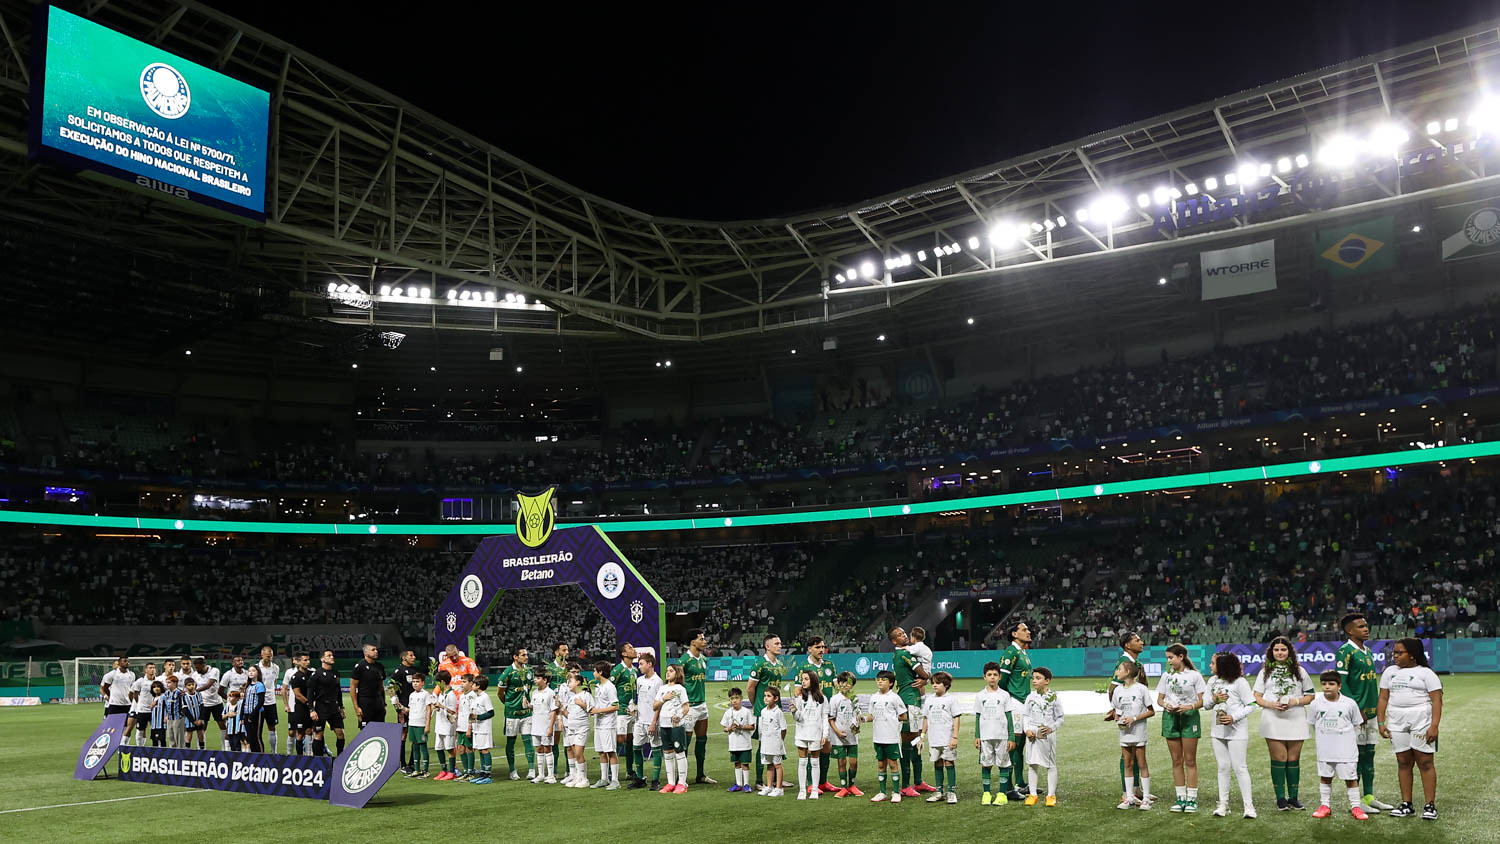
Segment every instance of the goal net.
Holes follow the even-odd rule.
[[[70,704],[99,701],[99,688],[104,676],[115,667],[116,657],[81,657],[74,659],[61,661],[63,680],[63,697],[56,702]],[[196,659],[196,656],[187,657],[173,655],[169,656],[152,657],[132,662],[132,669],[139,677],[144,676],[143,667],[146,662],[154,662],[159,665],[166,661],[180,662],[183,658]]]

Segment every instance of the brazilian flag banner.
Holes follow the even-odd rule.
[[[1318,231],[1314,250],[1317,266],[1328,271],[1335,276],[1349,276],[1393,269],[1396,251],[1394,243],[1394,223],[1392,215],[1385,215]]]

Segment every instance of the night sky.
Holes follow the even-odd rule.
[[[258,3],[210,0],[211,4],[430,111],[577,187],[649,213],[711,219],[761,217],[846,204],[951,175],[1085,135],[1500,16],[1500,2],[1398,2],[1018,4],[728,4],[600,9],[591,4],[401,4],[390,14],[351,20],[351,10],[379,5]],[[471,14],[479,8],[505,10],[488,20]]]

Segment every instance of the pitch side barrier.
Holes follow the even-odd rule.
[[[1500,673],[1500,639],[1494,638],[1421,639],[1435,671],[1446,673]],[[1078,647],[1070,648],[1031,648],[1029,654],[1032,665],[1048,667],[1056,677],[1109,677],[1121,650],[1117,647]],[[956,678],[981,679],[984,665],[999,658],[1000,650],[935,651],[933,658],[933,671],[947,671]],[[859,681],[872,681],[880,670],[893,670],[891,653],[828,653],[838,670],[852,672]],[[1212,654],[1225,650],[1238,654],[1245,663],[1248,673],[1258,670],[1266,649],[1265,643],[1234,643],[1218,645],[1186,645],[1190,656],[1197,665],[1208,665]],[[759,655],[709,657],[708,676],[712,682],[746,682]],[[1343,641],[1302,642],[1296,645],[1300,662],[1313,676],[1334,665],[1334,655]],[[1159,676],[1166,663],[1165,646],[1147,646],[1140,658],[1151,678]],[[1389,664],[1391,646],[1395,640],[1369,640],[1375,656],[1377,669]]]
[[[1284,463],[1146,479],[1061,487],[995,495],[873,507],[836,508],[758,515],[750,514],[668,519],[628,519],[558,523],[556,528],[593,527],[612,534],[654,531],[673,531],[880,519],[940,512],[951,512],[1054,501],[1074,501],[1118,495],[1305,477],[1335,473],[1500,456],[1500,442],[1487,442]],[[65,514],[30,511],[0,510],[0,523],[140,530],[357,536],[368,535],[503,535],[516,533],[515,525],[487,523],[435,524],[303,523],[206,520]]]

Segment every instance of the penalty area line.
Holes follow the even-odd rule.
[[[0,810],[0,814],[6,814],[91,805],[146,799],[184,794],[202,793],[196,790],[182,790],[182,791],[123,797],[108,799],[41,806],[12,809]]]

